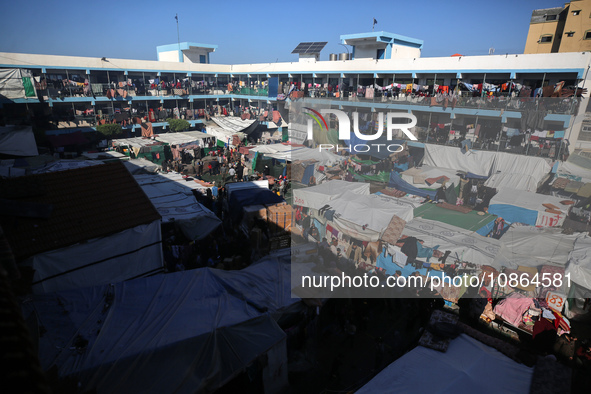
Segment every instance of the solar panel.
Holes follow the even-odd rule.
[[[292,54],[301,54],[314,53],[318,53],[326,46],[327,42],[301,42],[292,52]]]

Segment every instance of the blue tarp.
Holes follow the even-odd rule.
[[[311,164],[307,166],[304,172],[301,182],[302,184],[307,185],[309,184],[310,179],[314,174],[314,166],[315,165]]]
[[[534,210],[530,210],[523,208],[505,204],[490,204],[488,211],[489,213],[504,218],[507,222],[514,223],[521,223],[533,226],[535,227],[538,215],[538,212]]]
[[[390,178],[388,186],[405,192],[410,194],[417,195],[423,197],[428,197],[434,200],[436,192],[417,188],[411,185],[402,179],[400,175],[393,171],[390,174]]]

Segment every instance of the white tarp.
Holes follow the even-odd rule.
[[[122,162],[131,174],[156,173],[160,166],[148,160],[143,158],[137,159],[130,159]]]
[[[328,150],[323,150],[315,149],[299,146],[295,147],[287,144],[279,144],[260,145],[250,149],[250,151],[259,153],[269,157],[282,160],[293,161],[302,160],[300,161],[311,160],[316,160],[319,165],[332,166],[345,159],[345,157],[337,155]]]
[[[207,268],[153,276],[105,286],[88,288],[35,297],[23,306],[25,316],[33,315],[46,330],[39,340],[39,359],[45,371],[54,365],[59,378],[72,377],[80,384],[79,390],[99,393],[211,393],[217,390],[271,349],[268,365],[264,367],[263,374],[274,374],[273,384],[283,382],[283,387],[275,389],[279,392],[284,391],[287,383],[287,362],[285,334],[272,317],[290,308],[297,307],[299,299],[291,298],[290,265],[275,258],[269,257],[241,271],[226,271]]]
[[[456,174],[458,171],[454,169],[432,167],[424,164],[421,168],[412,168],[400,174],[403,180],[415,187],[420,188],[429,188],[431,189],[440,187],[442,183],[437,183],[430,185],[424,181],[429,178],[436,178],[442,176],[447,176],[450,180],[446,182],[447,187],[453,183],[456,187],[460,182],[460,176]]]
[[[152,274],[162,271],[164,262],[162,253],[160,219],[149,224],[142,225],[105,237],[97,238],[81,243],[36,255],[26,260],[23,264],[30,266],[35,270],[33,281],[33,292],[39,294],[119,282],[138,277]]]
[[[558,166],[557,173],[557,177],[567,178],[578,181],[586,183],[591,182],[591,170],[584,168],[572,163],[566,162],[560,162]]]
[[[362,195],[354,193],[350,191],[346,191],[337,199],[330,201],[330,209],[335,209],[335,214],[333,218],[334,227],[359,240],[373,242],[377,241],[388,226],[394,215],[408,222],[413,219],[413,209],[411,205],[405,202],[399,202],[396,198],[383,195]]]
[[[518,222],[533,226],[550,227],[561,226],[568,212],[570,205],[565,205],[561,204],[562,198],[525,191],[508,188],[503,188],[490,200],[489,207],[489,213],[505,218],[508,222]],[[559,209],[560,214],[548,212],[543,204],[551,204]]]
[[[355,393],[357,394],[392,393],[418,394],[455,393],[504,393],[529,394],[534,369],[518,363],[494,349],[462,333],[455,339],[451,341],[446,352],[442,352],[420,346],[407,353],[384,369],[370,381]]]
[[[211,120],[217,124],[220,128],[229,132],[233,134],[237,134],[238,133],[243,134],[243,130],[247,129],[249,127],[256,121],[254,120],[246,119],[244,120],[238,117],[212,117]],[[209,128],[206,129],[209,130]]]
[[[9,99],[21,99],[29,97],[33,98],[37,97],[34,81],[30,70],[20,69],[0,69],[0,96]],[[27,91],[25,88],[25,82],[29,88],[29,95],[27,95]]]
[[[212,138],[212,136],[198,131],[186,131],[184,132],[172,132],[159,134],[154,136],[155,140],[172,145],[177,145],[196,144],[201,146],[203,145],[202,141],[203,139]]]
[[[140,137],[136,137],[132,138],[124,138],[116,139],[112,140],[112,146],[121,146],[134,147],[139,148],[154,145],[156,141],[152,138]]]
[[[356,194],[366,195],[370,195],[370,184],[361,182],[349,182],[341,180],[332,180],[316,186],[297,189],[293,190],[294,202],[295,205],[316,209],[320,209],[331,200],[336,199],[346,191],[350,191]]]
[[[528,191],[535,193],[538,188],[538,182],[533,176],[524,174],[501,173],[499,174],[493,174],[490,178],[485,181],[484,185],[498,190],[509,189]]]
[[[0,127],[0,154],[19,156],[35,156],[39,155],[34,134],[31,126],[24,127],[16,126],[7,126],[5,127]]]
[[[471,150],[463,154],[460,148],[428,144],[424,144],[425,154],[422,164],[430,166],[459,170],[482,176],[488,176],[497,174],[501,174],[505,176],[511,174],[517,174],[530,176],[537,185],[551,169],[550,165],[542,158],[525,156],[503,152],[495,152]],[[511,176],[503,179],[507,182],[513,178]],[[510,182],[507,186],[512,187]],[[503,183],[499,186],[505,186]]]
[[[495,162],[496,152],[481,151],[471,150],[463,154],[460,148],[438,145],[424,144],[425,155],[423,161],[424,165],[443,168],[459,170],[482,176],[489,176]]]
[[[403,235],[412,236],[424,241],[424,246],[432,248],[439,245],[438,250],[443,251],[451,250],[450,258],[454,259],[458,259],[480,265],[492,265],[495,257],[501,247],[501,242],[495,239],[482,236],[474,232],[441,222],[420,218],[416,218],[410,222],[407,222],[403,231]],[[448,263],[452,260],[447,259]]]
[[[578,237],[574,243],[574,247],[568,257],[568,263],[565,274],[570,274],[571,281],[587,289],[591,289],[591,237],[586,234]]]
[[[502,244],[501,248],[495,258],[495,262],[494,267],[504,266],[509,268],[516,269],[520,266],[537,267],[542,265],[565,266],[568,260],[568,256],[572,249],[578,235],[572,235],[562,234],[562,229],[558,228],[541,228],[529,226],[519,226],[517,227],[511,227],[501,238]]]
[[[186,237],[192,240],[198,240],[202,239],[218,228],[222,223],[220,219],[212,212],[196,201],[191,188],[184,185],[187,184],[192,185],[197,183],[192,181],[187,182],[183,180],[179,181],[175,181],[158,175],[136,175],[134,177],[142,189],[146,194],[158,212],[162,217],[162,221],[166,222],[174,220],[180,227]]]

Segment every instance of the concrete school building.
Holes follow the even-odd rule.
[[[217,113],[236,113],[250,107],[267,110],[279,110],[287,121],[290,102],[303,97],[341,110],[365,112],[371,120],[373,114],[387,110],[412,113],[418,118],[417,133],[420,140],[445,144],[461,135],[473,140],[476,148],[498,150],[518,148],[516,153],[537,154],[544,151],[542,143],[569,140],[570,150],[591,148],[591,121],[588,127],[586,119],[591,53],[582,52],[477,56],[420,57],[423,41],[387,32],[341,35],[341,42],[352,49],[339,60],[323,60],[317,45],[314,53],[300,53],[300,62],[223,65],[210,62],[210,54],[218,48],[214,45],[186,43],[158,47],[158,61],[8,53],[0,53],[0,117],[7,124],[30,122],[46,129],[46,134],[62,134],[74,130],[93,131],[98,123],[120,123],[130,136],[141,135],[141,128],[135,118],[152,122],[156,133],[167,129],[166,117],[184,118],[199,129],[207,108],[215,106]],[[538,133],[532,149],[524,147],[534,133]]]

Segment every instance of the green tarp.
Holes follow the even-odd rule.
[[[463,213],[440,207],[436,204],[427,203],[422,205],[414,210],[414,216],[438,221],[468,230],[472,231],[476,231],[491,222],[495,220],[497,216],[489,214],[479,215],[475,210],[467,213]]]

